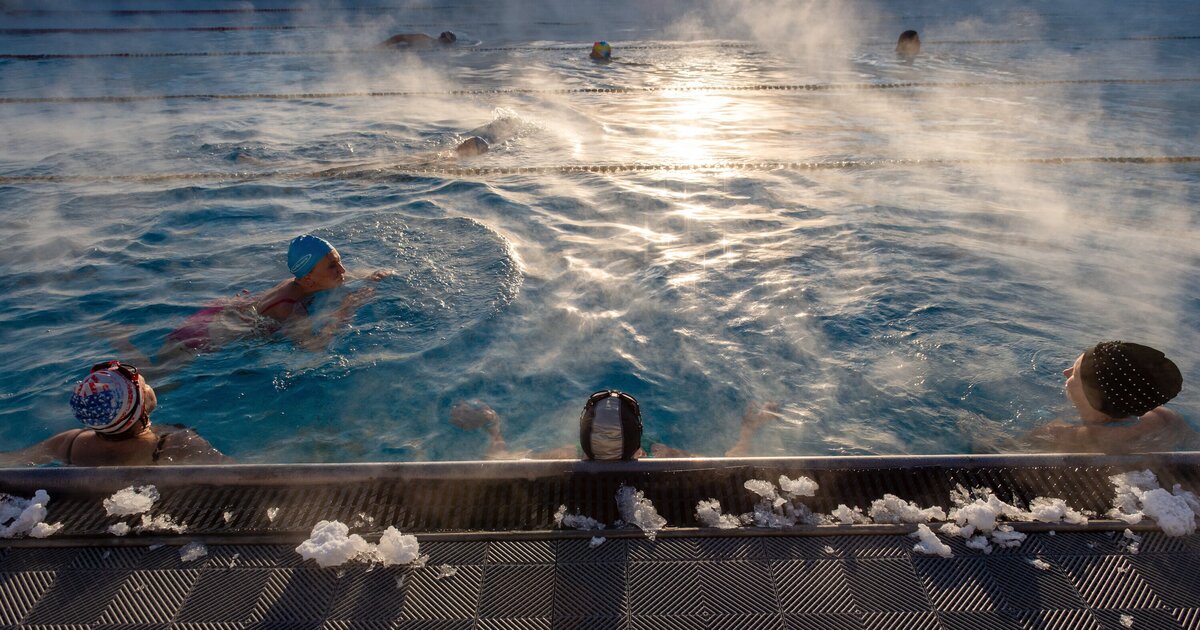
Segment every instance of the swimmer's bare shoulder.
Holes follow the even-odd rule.
[[[284,322],[297,315],[303,315],[307,313],[300,304],[300,300],[304,297],[293,280],[284,280],[271,289],[263,293],[256,301],[254,305],[257,313],[261,316],[268,317],[280,322]]]
[[[223,454],[204,438],[190,428],[173,432],[167,436],[160,453],[158,464],[211,464],[234,463],[233,459]]]

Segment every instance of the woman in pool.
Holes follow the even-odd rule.
[[[1178,450],[1200,447],[1200,437],[1178,413],[1163,406],[1182,390],[1182,377],[1178,367],[1160,351],[1138,344],[1119,341],[1101,342],[1080,355],[1070,367],[1063,371],[1065,394],[1079,414],[1079,423],[1058,422],[1033,430],[1025,440],[1039,448],[1062,452],[1122,453]]]
[[[580,458],[599,461],[630,461],[645,457],[665,458],[698,457],[695,454],[657,442],[644,435],[639,403],[632,395],[615,390],[600,390],[589,397],[580,416],[580,447],[567,446],[531,454],[522,454],[509,451],[501,431],[502,421],[498,414],[486,404],[457,403],[451,408],[450,423],[467,430],[487,428],[490,443],[484,456],[488,459],[567,459]],[[752,439],[760,427],[779,415],[777,403],[756,404],[752,402],[742,417],[742,427],[736,443],[724,453],[724,457],[743,457],[749,455]]]
[[[315,328],[310,318],[313,301],[317,294],[340,286],[345,282],[347,274],[339,253],[328,241],[306,233],[292,240],[288,250],[288,267],[293,276],[258,296],[218,302],[188,317],[181,327],[168,334],[166,342],[153,361],[144,355],[123,336],[114,336],[111,340],[118,349],[143,365],[152,365],[156,376],[172,370],[200,353],[213,352],[225,343],[254,332],[268,333],[281,332],[305,349],[315,351],[327,345],[352,317],[355,311],[373,295],[375,289],[367,287],[361,288],[345,296],[337,308],[327,315],[322,314],[323,324]],[[381,270],[368,275],[367,280],[377,281],[392,274]]]
[[[68,465],[91,466],[133,466],[175,464],[211,464],[232,462],[192,429],[179,425],[151,425],[150,416],[158,404],[155,392],[134,366],[114,361],[107,361],[95,365],[84,380],[76,384],[70,402],[75,416],[86,428],[68,430],[22,450],[0,454],[0,466],[35,465],[57,461]]]

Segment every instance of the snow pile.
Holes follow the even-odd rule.
[[[960,485],[957,490],[951,492],[951,498],[957,507],[951,509],[948,517],[952,522],[944,524],[939,530],[944,534],[963,537],[968,547],[990,555],[993,545],[1006,548],[1019,546],[1027,536],[1001,521],[1025,521],[1034,519],[1035,515],[1008,503],[996,496],[990,488],[976,488],[968,491]],[[1059,522],[1056,514],[1069,512],[1078,515],[1058,499],[1039,498],[1036,502],[1044,517]]]
[[[746,489],[760,496],[760,500],[754,507],[754,512],[741,515],[741,522],[752,523],[760,527],[781,528],[794,526],[799,522],[812,525],[820,525],[826,521],[822,516],[813,514],[807,506],[795,500],[802,496],[814,496],[819,485],[804,476],[794,480],[782,475],[779,479],[781,491],[777,491],[774,484],[766,480],[750,479],[743,484]]]
[[[1109,477],[1117,492],[1112,507],[1107,516],[1132,524],[1138,524],[1145,515],[1153,518],[1160,528],[1170,536],[1180,536],[1195,533],[1197,509],[1200,504],[1193,493],[1185,491],[1178,485],[1174,486],[1173,492],[1169,492],[1159,486],[1156,476],[1149,470],[1123,473]]]
[[[590,517],[583,515],[578,511],[574,514],[567,514],[567,506],[564,504],[559,507],[554,516],[555,521],[558,526],[564,528],[572,528],[580,530],[597,530],[606,528],[604,524]]]
[[[161,514],[152,518],[146,514],[141,515],[141,524],[134,527],[136,532],[152,532],[167,531],[179,534],[184,533],[187,529],[186,523],[176,523],[171,515],[165,514]]]
[[[139,487],[130,487],[120,490],[107,499],[103,499],[103,505],[108,516],[124,516],[144,513],[149,511],[160,497],[158,490],[153,484]]]
[[[848,524],[869,523],[871,519],[863,513],[862,509],[856,506],[852,509],[844,504],[839,504],[837,508],[831,513],[832,517],[842,524]]]
[[[0,538],[12,538],[27,535],[43,538],[52,534],[62,527],[62,523],[48,525],[42,521],[48,513],[46,506],[51,499],[45,490],[38,489],[32,498],[26,499],[11,495],[0,493]]]
[[[344,524],[337,521],[319,521],[311,531],[309,539],[301,543],[295,550],[306,560],[311,559],[316,561],[319,566],[324,567],[338,566],[348,561],[370,553],[370,544],[357,534],[349,535],[349,528]]]
[[[1032,519],[1040,522],[1053,523],[1063,522],[1074,525],[1085,525],[1089,522],[1087,516],[1067,506],[1064,500],[1056,498],[1037,497],[1030,503],[1029,514]]]
[[[650,540],[654,540],[658,531],[666,525],[666,519],[658,514],[651,501],[645,498],[643,492],[627,486],[621,486],[617,491],[616,500],[622,519],[626,523],[634,525],[642,529]]]
[[[906,523],[927,523],[933,521],[946,520],[946,513],[942,508],[937,506],[923,509],[892,494],[885,494],[883,498],[873,501],[868,513],[869,517],[877,523],[891,524]]]
[[[952,556],[952,551],[950,547],[944,543],[940,541],[936,534],[926,525],[922,523],[918,525],[918,530],[914,532],[910,536],[919,538],[919,542],[913,546],[913,551],[931,555],[936,555],[947,558]]]
[[[414,564],[424,565],[423,557],[419,553],[419,543],[414,535],[404,535],[393,526],[389,526],[382,535],[379,543],[375,548],[375,556],[386,566]]]
[[[739,527],[741,523],[740,519],[735,515],[729,514],[722,514],[720,503],[717,499],[700,500],[696,507],[696,516],[698,521],[706,527],[725,529],[731,529]]]
[[[198,559],[208,554],[208,550],[203,543],[196,541],[183,546],[180,550],[180,558],[182,562],[190,562]]]
[[[393,526],[389,526],[382,535],[378,544],[369,543],[358,534],[349,534],[349,526],[337,521],[320,521],[313,527],[309,539],[300,544],[295,550],[305,559],[312,559],[321,567],[338,566],[352,560],[371,562],[380,562],[385,566],[408,564],[422,567],[427,557],[419,554],[419,544],[415,536],[403,534]]]

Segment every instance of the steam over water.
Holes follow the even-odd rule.
[[[1200,19],[1190,3],[694,2],[612,2],[586,8],[535,2],[398,3],[388,12],[364,3],[252,4],[297,11],[186,13],[175,3],[83,3],[5,3],[0,42],[0,322],[0,450],[16,449],[76,425],[66,399],[89,365],[116,353],[100,324],[131,327],[133,343],[149,354],[191,313],[242,290],[262,291],[286,276],[286,242],[304,231],[332,240],[350,270],[395,269],[328,352],[306,352],[277,337],[238,340],[166,377],[154,421],[187,423],[241,462],[477,459],[484,454],[484,433],[466,433],[446,422],[451,404],[475,398],[497,409],[510,449],[537,451],[575,442],[582,401],[595,389],[620,388],[641,399],[648,431],[657,441],[705,455],[721,455],[734,441],[747,403],[778,401],[783,417],[756,438],[756,455],[951,453],[1020,449],[1014,437],[1068,414],[1059,372],[1097,340],[1124,339],[1162,348],[1182,369],[1186,386],[1172,405],[1195,427],[1200,414],[1199,164],[1029,163],[1024,158],[1200,155]],[[369,51],[394,32],[458,33],[455,48],[414,53]],[[513,118],[485,156],[455,160],[450,151],[472,128]],[[895,36],[909,28],[920,30],[924,51],[910,64],[895,58]],[[905,159],[899,164],[811,170],[767,163]],[[586,59],[592,40],[611,41],[617,61],[605,66]],[[71,99],[96,96],[171,97],[119,103]],[[212,1],[186,8],[246,9],[250,3]]]

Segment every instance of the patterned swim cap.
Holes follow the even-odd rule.
[[[145,406],[137,373],[113,361],[110,369],[98,364],[87,377],[76,385],[70,403],[76,418],[87,427],[100,434],[111,435],[122,433],[142,417]]]
[[[594,42],[590,55],[591,58],[596,59],[611,59],[611,46],[605,41]]]
[[[1182,390],[1182,377],[1178,367],[1160,351],[1142,345],[1119,341],[1107,341],[1098,344],[1084,353],[1079,375],[1089,404],[1098,411],[1112,417],[1140,416],[1171,400]]]
[[[334,249],[332,245],[323,239],[309,234],[305,234],[297,237],[290,242],[288,254],[288,269],[297,279],[302,278],[308,274],[324,256]]]

